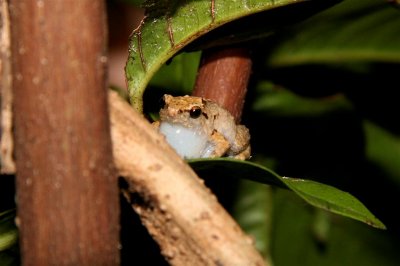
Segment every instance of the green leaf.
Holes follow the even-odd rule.
[[[278,189],[273,192],[274,208],[272,233],[270,246],[274,265],[290,265],[313,266],[319,265],[328,266],[351,266],[355,265],[370,266],[382,265],[389,266],[393,266],[398,265],[400,257],[398,250],[399,243],[395,236],[399,234],[390,230],[371,230],[371,228],[353,220],[338,216],[318,209],[312,208],[294,194],[287,190]],[[321,218],[325,224],[323,229],[315,229],[317,223],[321,223]],[[322,232],[316,232],[316,230],[322,230]],[[321,217],[322,212],[325,217]]]
[[[276,38],[280,40],[274,46],[270,52],[271,55],[268,60],[268,64],[274,66],[287,66],[303,64],[322,63],[339,63],[355,61],[367,61],[396,63],[400,62],[400,11],[394,8],[385,1],[377,0],[347,0],[297,25],[291,30],[283,33]]]
[[[208,159],[190,160],[189,163],[200,176],[204,173],[211,173],[216,176],[242,178],[266,184],[270,184],[291,190],[308,203],[315,207],[360,221],[377,228],[382,229],[386,229],[385,225],[370,212],[363,204],[350,194],[328,185],[323,184],[310,180],[282,177],[270,170],[262,166],[255,163],[224,158],[217,159]]]
[[[14,221],[16,214],[15,210],[10,210],[0,213],[0,252],[1,252],[8,249],[17,243],[18,235],[18,231],[15,225]]]
[[[150,79],[160,67],[164,63],[189,43],[210,31],[237,19],[288,5],[298,6],[302,3],[310,3],[310,6],[315,6],[320,7],[333,2],[332,0],[304,0],[300,1],[296,0],[261,0],[247,1],[243,0],[239,1],[233,0],[218,1],[212,0],[200,0],[183,2],[176,0],[165,0],[163,1],[146,1],[144,5],[146,9],[146,16],[140,25],[133,33],[130,39],[129,55],[125,69],[126,73],[126,77],[131,103],[136,110],[142,112],[142,99],[143,93]],[[294,17],[304,17],[303,10],[296,10],[302,12],[294,12],[295,8],[291,8],[288,16],[279,16],[276,20],[284,23],[290,20]],[[249,23],[248,31],[253,30]],[[261,24],[260,20],[259,24],[268,26],[272,23],[266,24]],[[231,35],[236,32],[229,31]],[[309,15],[309,11],[304,13]]]
[[[313,98],[297,95],[291,91],[283,88],[278,88],[273,84],[269,82],[261,82],[257,86],[257,96],[254,101],[252,108],[253,111],[262,113],[266,116],[271,117],[287,118],[288,117],[319,117],[326,116],[333,113],[343,112],[347,112],[353,108],[348,99],[341,94],[338,94],[333,96],[320,99]]]
[[[191,53],[182,53],[173,58],[172,62],[167,65],[163,65],[152,78],[149,85],[159,87],[165,89],[169,91],[180,91],[189,94],[192,89],[194,85],[198,67],[200,59],[200,52],[195,52]]]
[[[380,171],[383,171],[386,177],[391,179],[392,182],[398,186],[400,186],[400,138],[396,135],[374,123],[370,121],[366,120],[364,124],[365,133],[366,141],[366,156],[368,160],[376,166],[379,167]]]

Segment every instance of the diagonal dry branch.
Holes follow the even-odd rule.
[[[114,92],[109,92],[109,103],[114,162],[120,176],[124,177],[128,185],[124,190],[124,194],[140,217],[147,229],[160,246],[162,253],[171,265],[265,265],[264,261],[253,245],[252,239],[243,233],[241,229],[218,202],[214,195],[208,190],[192,170],[168,145],[149,123],[126,102]]]
[[[10,28],[8,5],[6,0],[0,0],[0,98],[1,114],[0,118],[1,124],[0,158],[1,160],[0,171],[3,174],[11,174],[15,172],[15,164],[12,155],[14,144],[12,134],[12,94],[11,55]]]
[[[109,102],[114,159],[118,172],[124,177],[128,184],[125,195],[132,203],[133,208],[140,216],[143,223],[160,246],[163,254],[171,265],[264,265],[264,261],[253,245],[251,238],[245,235],[236,223],[223,208],[212,193],[205,186],[192,170],[166,143],[163,138],[141,115],[136,112],[114,92],[109,93]],[[134,200],[138,195],[141,200]]]

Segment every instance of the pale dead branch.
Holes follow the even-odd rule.
[[[11,60],[10,26],[9,21],[8,5],[6,0],[0,0],[0,78],[1,116],[0,114],[1,124],[1,134],[0,149],[1,167],[0,172],[3,174],[11,174],[15,172],[15,164],[12,156],[13,154],[13,146],[14,146],[12,134],[12,89]]]
[[[164,139],[141,115],[137,113],[123,100],[114,91],[109,94],[109,102],[114,159],[117,169],[127,182],[128,186],[125,191],[125,195],[132,203],[133,208],[140,216],[143,223],[160,246],[163,254],[171,265],[264,265],[263,259],[256,250],[250,237],[246,235],[218,202],[216,198],[205,186],[192,170],[166,143]]]

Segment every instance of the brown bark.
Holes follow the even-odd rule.
[[[124,176],[128,184],[124,194],[131,201],[133,207],[152,236],[159,244],[163,254],[171,265],[264,265],[264,261],[253,245],[253,241],[246,235],[218,202],[214,195],[208,190],[192,170],[174,151],[165,140],[143,117],[133,110],[129,104],[121,99],[115,92],[110,92],[110,115],[112,132],[114,161],[120,175]]]
[[[225,48],[216,48],[203,51],[202,57],[193,93],[194,96],[198,96],[210,99],[227,109],[235,118],[239,123],[243,107],[245,96],[247,91],[247,87],[251,72],[252,63],[249,50],[246,48]]]
[[[17,195],[18,217],[23,265],[116,265],[119,261],[119,201],[116,174],[113,167],[105,82],[105,49],[106,45],[105,8],[103,1],[82,0],[78,1],[50,1],[10,0],[10,11],[13,60],[14,111],[15,117],[15,150],[17,170]]]

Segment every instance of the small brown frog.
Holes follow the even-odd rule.
[[[244,160],[250,157],[250,137],[248,129],[245,126],[236,124],[232,115],[226,110],[214,102],[200,97],[184,96],[175,97],[166,94],[163,98],[165,105],[160,111],[160,121],[155,122],[156,126],[162,134],[166,136],[167,142],[183,157],[187,159],[196,158],[202,158],[228,156],[238,159]]]

